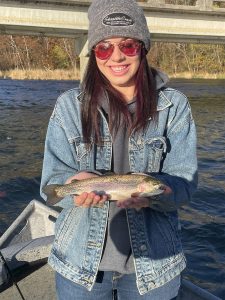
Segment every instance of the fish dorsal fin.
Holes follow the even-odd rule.
[[[136,175],[149,176],[147,174],[139,172],[128,172],[127,175]]]
[[[70,183],[75,183],[79,181],[80,180],[74,179],[70,181],[72,182]]]
[[[115,175],[115,173],[111,171],[109,171],[105,173],[101,176],[110,176]]]

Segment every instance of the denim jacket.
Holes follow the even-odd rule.
[[[158,102],[158,119],[156,124],[150,119],[147,128],[142,132],[132,133],[129,139],[129,160],[131,172],[153,173],[174,191],[169,197],[160,199],[150,207],[139,210],[131,209],[126,209],[131,244],[139,293],[143,294],[166,283],[178,275],[185,268],[186,264],[180,239],[180,231],[177,213],[177,208],[189,202],[197,184],[196,133],[190,107],[187,98],[181,93],[171,88],[164,88],[159,91]],[[87,148],[83,141],[80,113],[83,94],[79,89],[72,89],[60,96],[50,119],[46,139],[41,189],[48,184],[64,184],[67,178],[82,170],[110,170],[112,157],[112,139],[104,114],[100,111],[101,118],[100,123],[103,142],[100,146],[93,143]],[[63,209],[56,222],[55,229],[55,239],[49,259],[49,264],[58,272],[67,278],[91,290],[96,278],[102,254],[107,224],[109,204],[107,200],[103,207],[82,208],[74,205],[72,197],[68,196],[58,203]],[[41,192],[43,198],[47,199],[45,195]]]

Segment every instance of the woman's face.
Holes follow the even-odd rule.
[[[125,38],[117,37],[119,38],[110,38],[103,41],[112,43],[114,45],[114,49],[110,57],[106,59],[100,59],[96,56],[97,65],[102,74],[108,79],[113,87],[119,91],[124,92],[124,88],[127,88],[128,90],[135,89],[135,77],[139,67],[140,63],[140,48],[136,55],[132,56],[128,56],[123,53],[119,48],[118,44],[122,41],[129,39]]]

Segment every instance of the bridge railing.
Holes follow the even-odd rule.
[[[202,11],[225,11],[225,0],[144,0],[136,1],[142,3],[142,5],[152,7],[169,8],[184,9],[189,10],[187,9],[192,9]]]
[[[143,6],[146,8],[165,8],[191,10],[189,9],[200,11],[220,11],[225,12],[225,0],[136,0]],[[91,4],[92,0],[37,0],[39,1],[31,0],[7,0],[7,2],[12,2],[16,3],[20,2],[22,6],[30,3],[34,4],[36,2],[40,4],[50,5],[52,4],[62,6],[66,5],[67,6],[76,6],[77,4],[87,6]],[[6,2],[5,0],[0,0],[0,2]]]
[[[225,0],[216,1],[212,0],[197,0],[197,6],[203,10],[207,10],[220,9],[225,9]]]

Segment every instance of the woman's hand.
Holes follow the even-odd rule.
[[[74,196],[74,202],[76,206],[88,207],[95,206],[102,206],[104,203],[108,198],[108,196],[106,195],[101,196],[97,195],[93,192],[90,193],[84,192],[78,196]],[[100,176],[99,175],[87,172],[81,172],[77,174],[68,178],[65,183],[68,184],[72,182],[72,180],[76,179],[77,180],[81,180],[96,177]]]
[[[151,197],[146,198],[135,196],[132,197],[124,201],[119,201],[117,202],[117,206],[121,208],[131,208],[140,209],[146,207],[150,207],[151,205]],[[167,196],[172,193],[172,189],[170,187],[166,186],[164,188],[164,192],[160,195],[165,196]]]

